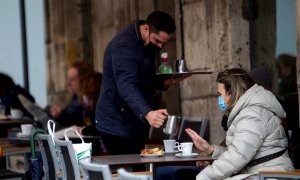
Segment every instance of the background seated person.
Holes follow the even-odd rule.
[[[222,112],[228,112],[228,130],[226,136],[226,147],[210,144],[196,133],[190,129],[186,129],[186,133],[190,136],[197,149],[211,155],[216,159],[213,163],[202,170],[200,169],[186,170],[168,171],[168,167],[161,167],[157,168],[156,179],[188,179],[185,175],[189,173],[190,179],[202,180],[215,179],[213,180],[225,179],[234,176],[235,179],[241,179],[252,178],[259,179],[255,176],[261,171],[294,171],[293,165],[287,151],[288,142],[280,119],[286,116],[285,112],[276,98],[273,93],[254,83],[247,72],[241,69],[230,69],[219,73],[217,79],[217,91],[219,95],[218,100],[219,106]],[[259,157],[262,161],[258,161]]]
[[[24,96],[29,100],[32,102],[35,102],[35,100],[32,95],[23,88],[20,86],[15,84],[11,77],[3,73],[0,73],[0,104],[5,106],[5,115],[10,115],[10,112],[11,108],[18,109],[22,111],[23,112],[23,116],[29,117],[33,117],[32,116],[22,105],[17,96],[19,94],[23,95]]]
[[[95,120],[95,109],[98,97],[100,92],[102,80],[102,74],[98,72],[94,72],[94,73],[88,75],[83,78],[82,78],[81,82],[79,86],[79,92],[84,105],[84,121],[85,125],[83,127],[79,127],[78,129],[81,134],[86,135],[92,135],[96,136],[100,135],[96,127]]]
[[[56,106],[48,107],[49,110],[51,115],[59,124],[63,126],[68,127],[73,125],[84,126],[83,113],[83,107],[82,102],[80,102],[78,98],[79,88],[79,83],[80,83],[82,78],[83,78],[90,73],[94,73],[93,68],[89,63],[81,61],[78,61],[71,65],[68,71],[67,76],[67,85],[72,94],[72,98],[69,104],[62,110],[58,107]]]

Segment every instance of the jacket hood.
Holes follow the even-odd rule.
[[[241,110],[249,106],[258,106],[266,109],[276,114],[279,118],[283,118],[286,117],[286,114],[282,107],[273,93],[256,84],[254,84],[251,88],[246,91],[240,98],[230,113],[229,116],[227,125],[229,126],[232,122],[234,118],[238,115]]]

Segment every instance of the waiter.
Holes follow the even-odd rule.
[[[140,150],[144,149],[150,126],[157,128],[163,125],[165,119],[168,114],[167,109],[158,109],[158,98],[155,92],[158,89],[163,90],[167,89],[170,85],[175,84],[187,77],[182,77],[175,79],[170,79],[165,81],[157,79],[156,73],[155,58],[156,55],[170,39],[171,34],[175,32],[175,22],[167,13],[156,11],[150,14],[145,21],[139,20],[129,26],[113,38],[106,48],[104,56],[102,87],[98,100],[96,108],[96,123],[106,149],[109,154],[135,154],[140,153]]]

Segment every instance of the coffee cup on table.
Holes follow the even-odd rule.
[[[174,140],[163,140],[165,151],[166,152],[174,152],[174,148],[178,148],[176,147],[180,144]]]
[[[180,143],[179,147],[178,145],[178,150],[182,152],[182,156],[187,156],[192,154],[193,143],[191,142],[182,142],[184,143]]]
[[[14,119],[22,118],[23,116],[23,112],[21,110],[17,109],[12,109],[10,110],[11,116],[11,118]]]
[[[22,124],[21,126],[21,130],[23,135],[30,135],[33,128],[33,125],[31,124]]]

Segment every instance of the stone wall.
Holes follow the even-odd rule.
[[[45,4],[46,40],[46,45],[48,77],[47,81],[48,99],[48,103],[52,105],[56,105],[63,107],[69,102],[70,96],[66,84],[66,74],[69,65],[76,61],[83,60],[90,62],[92,62],[92,51],[91,36],[90,29],[91,31],[90,14],[90,5],[88,0],[46,0]]]
[[[192,1],[184,1],[183,6],[183,11],[184,43],[185,57],[189,70],[199,70],[215,72],[210,75],[194,75],[181,84],[181,90],[182,108],[183,116],[192,117],[204,117],[209,119],[210,138],[212,143],[220,143],[223,139],[225,134],[220,125],[222,114],[218,107],[217,102],[216,84],[215,81],[217,72],[226,68],[237,67],[241,67],[249,70],[250,66],[249,59],[249,47],[248,43],[249,39],[248,28],[249,30],[248,22],[242,18],[241,0],[229,0],[225,1],[221,0],[196,0]]]

